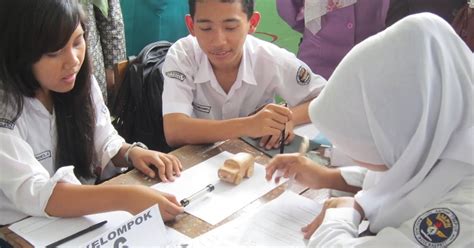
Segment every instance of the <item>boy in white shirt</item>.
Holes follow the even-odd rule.
[[[249,35],[255,31],[261,15],[253,10],[254,0],[223,1],[219,0],[206,0],[204,1],[189,1],[190,15],[186,16],[186,23],[191,35],[177,41],[169,50],[162,70],[164,75],[163,108],[164,131],[168,144],[174,146],[188,144],[209,143],[243,136],[262,137],[260,145],[268,149],[278,147],[282,130],[286,127],[285,142],[289,143],[294,137],[292,126],[310,122],[307,112],[309,101],[318,95],[326,82],[323,78],[312,73],[308,66],[299,60],[291,53],[270,43],[260,40]],[[281,96],[288,104],[289,108],[279,105],[273,104],[275,95]]]

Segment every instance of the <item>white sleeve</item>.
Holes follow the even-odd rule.
[[[73,170],[73,166],[62,167],[51,177],[44,167],[36,160],[32,148],[22,139],[13,134],[4,133],[0,132],[0,143],[2,148],[0,151],[1,171],[0,176],[0,188],[6,197],[5,202],[0,203],[0,205],[9,208],[13,207],[17,210],[29,215],[38,216],[48,216],[45,212],[45,208],[55,186],[59,182],[63,182],[76,184],[80,184],[79,180],[75,177]]]
[[[343,178],[347,184],[355,187],[359,187],[362,188],[363,184],[367,171],[367,169],[359,166],[346,166],[342,167],[337,167],[340,171]]]
[[[93,103],[95,107],[96,115],[96,124],[94,133],[95,143],[94,143],[97,154],[102,170],[106,167],[111,160],[119,151],[125,141],[118,133],[112,125],[109,111],[103,100],[101,92],[98,84],[94,77],[93,77],[91,89],[93,98]]]
[[[441,199],[439,203],[428,205],[415,216],[405,221],[397,228],[391,227],[387,227],[383,229],[374,236],[358,237],[358,226],[360,222],[359,214],[355,209],[347,208],[328,209],[322,224],[311,237],[308,243],[310,247],[417,247],[445,247],[449,246],[456,247],[473,247],[474,243],[473,232],[474,234],[474,197],[474,177],[471,176],[462,182],[453,190],[443,197]]]
[[[187,37],[180,40],[172,45],[167,53],[165,61],[162,68],[163,79],[162,110],[164,115],[172,113],[182,113],[192,117],[193,111],[192,105],[194,98],[193,92],[195,89],[193,80],[194,78],[193,72],[197,70],[197,66],[198,62],[196,62],[192,51],[186,50],[184,46],[190,44],[184,44],[182,43],[191,41]]]
[[[360,222],[360,215],[354,208],[333,208],[327,210],[322,224],[311,237],[308,243],[308,247],[388,247],[417,247],[417,244],[412,241],[402,232],[393,228],[385,228],[375,236],[358,237],[358,226]]]
[[[423,246],[414,239],[413,221],[410,220],[402,224],[402,226],[398,228],[387,227],[381,230],[377,235],[373,236],[358,237],[358,226],[359,222],[357,218],[353,218],[354,215],[359,216],[356,210],[348,208],[340,208],[336,209],[328,209],[322,224],[311,237],[307,247],[421,247]],[[468,247],[466,246],[458,246],[461,247]]]
[[[277,87],[277,94],[279,95],[288,102],[290,106],[296,106],[302,103],[313,99],[317,97],[326,84],[326,80],[319,75],[313,73],[309,67],[305,63],[301,61],[293,54],[283,49],[281,49],[279,53],[280,67],[278,71],[281,72],[275,74],[275,80],[280,82]]]

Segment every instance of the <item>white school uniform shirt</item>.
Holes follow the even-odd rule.
[[[56,123],[54,111],[51,115],[44,106],[35,98],[25,98],[23,112],[16,122],[0,118],[0,225],[7,224],[17,221],[29,215],[36,216],[49,216],[43,211],[57,182],[80,184],[73,171],[73,166],[65,166],[55,171],[54,166],[56,151]],[[108,110],[104,103],[100,89],[95,79],[93,79],[92,94],[96,112],[96,123],[94,135],[95,141],[94,145],[102,168],[102,178],[108,177],[115,172],[115,168],[110,162],[111,158],[117,153],[124,142],[123,138],[119,136],[111,124]]]
[[[402,222],[399,227],[387,227],[378,232],[376,236],[371,236],[359,237],[359,225],[361,222],[359,213],[354,208],[335,208],[327,210],[323,221],[321,225],[312,236],[308,243],[308,247],[436,247],[437,243],[444,247],[442,244],[449,244],[450,247],[473,247],[474,243],[474,239],[472,235],[474,231],[474,177],[470,176],[463,179],[456,187],[446,194],[440,195],[435,192],[430,192],[439,198],[427,204],[427,206],[420,210],[412,217]],[[370,188],[373,182],[369,177],[364,182],[364,188]],[[343,173],[345,180],[350,181],[355,179],[349,177]],[[350,174],[358,179],[353,170]],[[343,171],[349,167],[341,168]]]
[[[309,114],[312,122],[336,147],[355,160],[373,164],[384,164],[388,169],[384,171],[368,171],[364,177],[362,188],[354,197],[362,209],[369,223],[369,231],[378,235],[358,238],[357,228],[361,218],[358,212],[352,208],[328,209],[321,225],[312,235],[308,245],[320,247],[474,247],[474,159],[473,155],[474,145],[474,79],[472,53],[447,22],[432,14],[424,13],[407,17],[382,32],[367,39],[352,49],[338,66],[321,95],[309,104]],[[341,173],[346,182],[355,184],[359,181],[354,171]]]
[[[270,43],[248,35],[243,47],[243,55],[236,80],[227,95],[217,81],[211,65],[207,57],[200,47],[195,37],[189,35],[173,44],[167,54],[162,70],[164,78],[163,105],[163,115],[171,113],[182,113],[195,118],[220,120],[247,116],[263,105],[274,102],[275,94],[286,100],[289,106],[295,106],[301,103],[312,99],[317,96],[326,83],[325,79],[311,72],[308,66],[299,60],[291,53]]]

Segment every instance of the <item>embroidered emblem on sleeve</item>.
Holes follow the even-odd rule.
[[[192,105],[194,109],[194,110],[205,113],[210,113],[211,109],[211,106],[208,106],[200,104],[193,102]]]
[[[7,119],[1,118],[0,119],[0,128],[6,128],[12,130],[13,130],[15,126],[15,122],[12,121]]]
[[[414,235],[417,241],[422,245],[426,247],[446,247],[452,243],[457,237],[459,233],[460,225],[457,217],[451,210],[444,208],[437,208],[428,211],[422,214],[418,217],[414,223],[413,229]]]
[[[308,85],[311,80],[311,74],[305,67],[301,66],[300,66],[297,71],[296,80],[298,84],[304,86],[304,85]]]
[[[169,71],[164,74],[170,78],[173,78],[178,80],[183,81],[186,79],[186,76],[182,73],[178,71]]]

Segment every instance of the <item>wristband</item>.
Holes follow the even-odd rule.
[[[125,157],[124,155],[126,161],[128,165],[132,165],[130,161],[129,160],[129,154],[132,149],[132,148],[137,147],[139,147],[143,149],[148,150],[148,147],[144,144],[140,142],[135,142],[130,145],[125,153]]]

